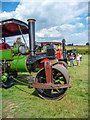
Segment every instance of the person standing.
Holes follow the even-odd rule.
[[[79,55],[80,59],[81,62],[82,60],[82,55]]]
[[[77,66],[81,67],[80,66],[80,56],[78,52],[78,55],[76,57]]]
[[[70,58],[70,67],[72,67],[72,64],[74,68],[74,58],[73,53],[71,53]]]

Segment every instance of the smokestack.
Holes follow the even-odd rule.
[[[65,43],[66,42],[64,38],[62,41],[63,53],[63,58],[66,58],[66,54]]]
[[[35,21],[37,20],[33,19],[28,19],[27,22],[28,20],[29,32],[29,45],[30,49],[30,53],[33,57],[35,54]]]

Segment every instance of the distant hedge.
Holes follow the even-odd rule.
[[[76,49],[76,53],[83,54],[90,54],[90,45],[86,45],[84,46],[66,46],[67,51],[68,50],[76,48],[74,49]]]
[[[89,50],[81,49],[76,49],[76,53],[83,54],[90,54],[90,50],[88,49]]]

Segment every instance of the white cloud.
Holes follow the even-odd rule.
[[[80,45],[85,44],[85,40],[87,43],[88,39],[88,31],[86,30],[84,31],[79,33],[75,33],[71,34],[70,38],[72,42],[72,43],[76,44],[77,43]]]
[[[83,28],[84,26],[84,24],[82,23],[77,23],[77,27],[79,28]]]
[[[76,0],[72,1],[74,0],[63,0],[63,2],[71,2],[72,6],[74,4],[72,3],[81,2],[89,2],[89,0],[78,0],[80,1]],[[36,2],[40,2],[44,0],[37,0],[39,1],[35,0],[29,0],[31,1],[25,0],[20,0],[23,2],[29,2],[33,1]],[[49,1],[50,2],[62,2],[62,0],[51,0],[53,1]],[[48,2],[48,1],[49,0],[45,0],[45,3]]]
[[[2,20],[10,18],[14,18],[27,22],[27,19],[31,18],[35,18],[37,20],[36,23],[36,37],[38,41],[40,38],[41,37],[43,37],[43,39],[45,39],[44,36],[45,37],[49,38],[49,37],[53,39],[56,38],[57,40],[61,38],[59,37],[65,37],[65,36],[73,34],[74,32],[81,33],[82,31],[82,29],[86,29],[84,23],[82,23],[82,19],[85,17],[87,17],[88,11],[88,5],[87,0],[84,2],[80,3],[80,1],[78,2],[75,0],[75,2],[63,2],[56,0],[53,2],[46,0],[38,0],[40,1],[32,0],[28,1],[24,0],[21,0],[19,5],[17,7],[15,11],[9,12],[4,12],[0,13],[0,20]],[[71,40],[70,38],[69,42]],[[50,39],[46,39],[48,40]],[[39,36],[39,39],[38,38]]]
[[[39,37],[60,37],[61,36],[60,32],[56,30],[57,26],[53,27],[52,27],[48,29],[45,28],[36,33],[36,36]]]
[[[1,2],[20,2],[22,0],[1,0]]]
[[[0,13],[1,19],[0,20],[8,19],[13,17],[15,13],[16,12],[8,12],[4,11],[3,13]]]
[[[76,20],[81,20],[83,18],[77,17],[76,16]]]
[[[45,40],[48,41],[46,40],[53,41],[57,41],[55,40],[60,41],[64,38],[66,39],[67,43],[82,44],[84,44],[85,41],[87,41],[88,37],[87,33],[88,34],[87,30],[83,30],[84,25],[82,24],[84,23],[76,23],[75,25],[69,24],[64,24],[60,26],[55,26],[48,29],[45,28],[41,30],[38,32],[36,32],[36,35],[38,39],[41,38],[43,39],[39,41],[42,41],[44,38],[44,42]],[[80,42],[81,39],[82,42]],[[79,32],[78,30],[79,28]]]
[[[86,17],[86,20],[87,22],[90,17]]]
[[[61,23],[61,24],[66,22],[67,23],[72,22],[70,21],[75,21],[76,19],[74,18],[80,15],[80,14],[84,14],[86,11],[88,7],[86,3],[83,3],[73,2],[73,4],[69,3],[57,2],[49,2],[46,0],[43,2],[42,0],[37,2],[35,2],[35,0],[29,2],[25,2],[25,0],[21,1],[21,4],[17,6],[19,7],[16,8],[15,14],[12,14],[12,17],[15,17],[19,19],[23,18],[23,19],[25,22],[27,18],[29,18],[33,17],[37,19],[38,20],[43,21],[47,23],[53,22],[51,23],[56,24]],[[11,13],[8,13],[7,12],[9,18],[9,14],[10,14],[11,17]],[[1,17],[3,16],[1,15],[0,15]],[[3,12],[2,14],[4,14]]]

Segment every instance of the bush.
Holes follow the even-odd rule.
[[[90,50],[88,49],[89,50],[85,49],[76,49],[76,53],[82,54],[86,55],[84,54],[90,54]]]
[[[76,53],[82,54],[86,55],[84,54],[90,54],[90,45],[86,46],[88,45],[83,45],[85,46],[66,46],[67,51],[68,50],[76,48],[74,49],[76,49]]]

